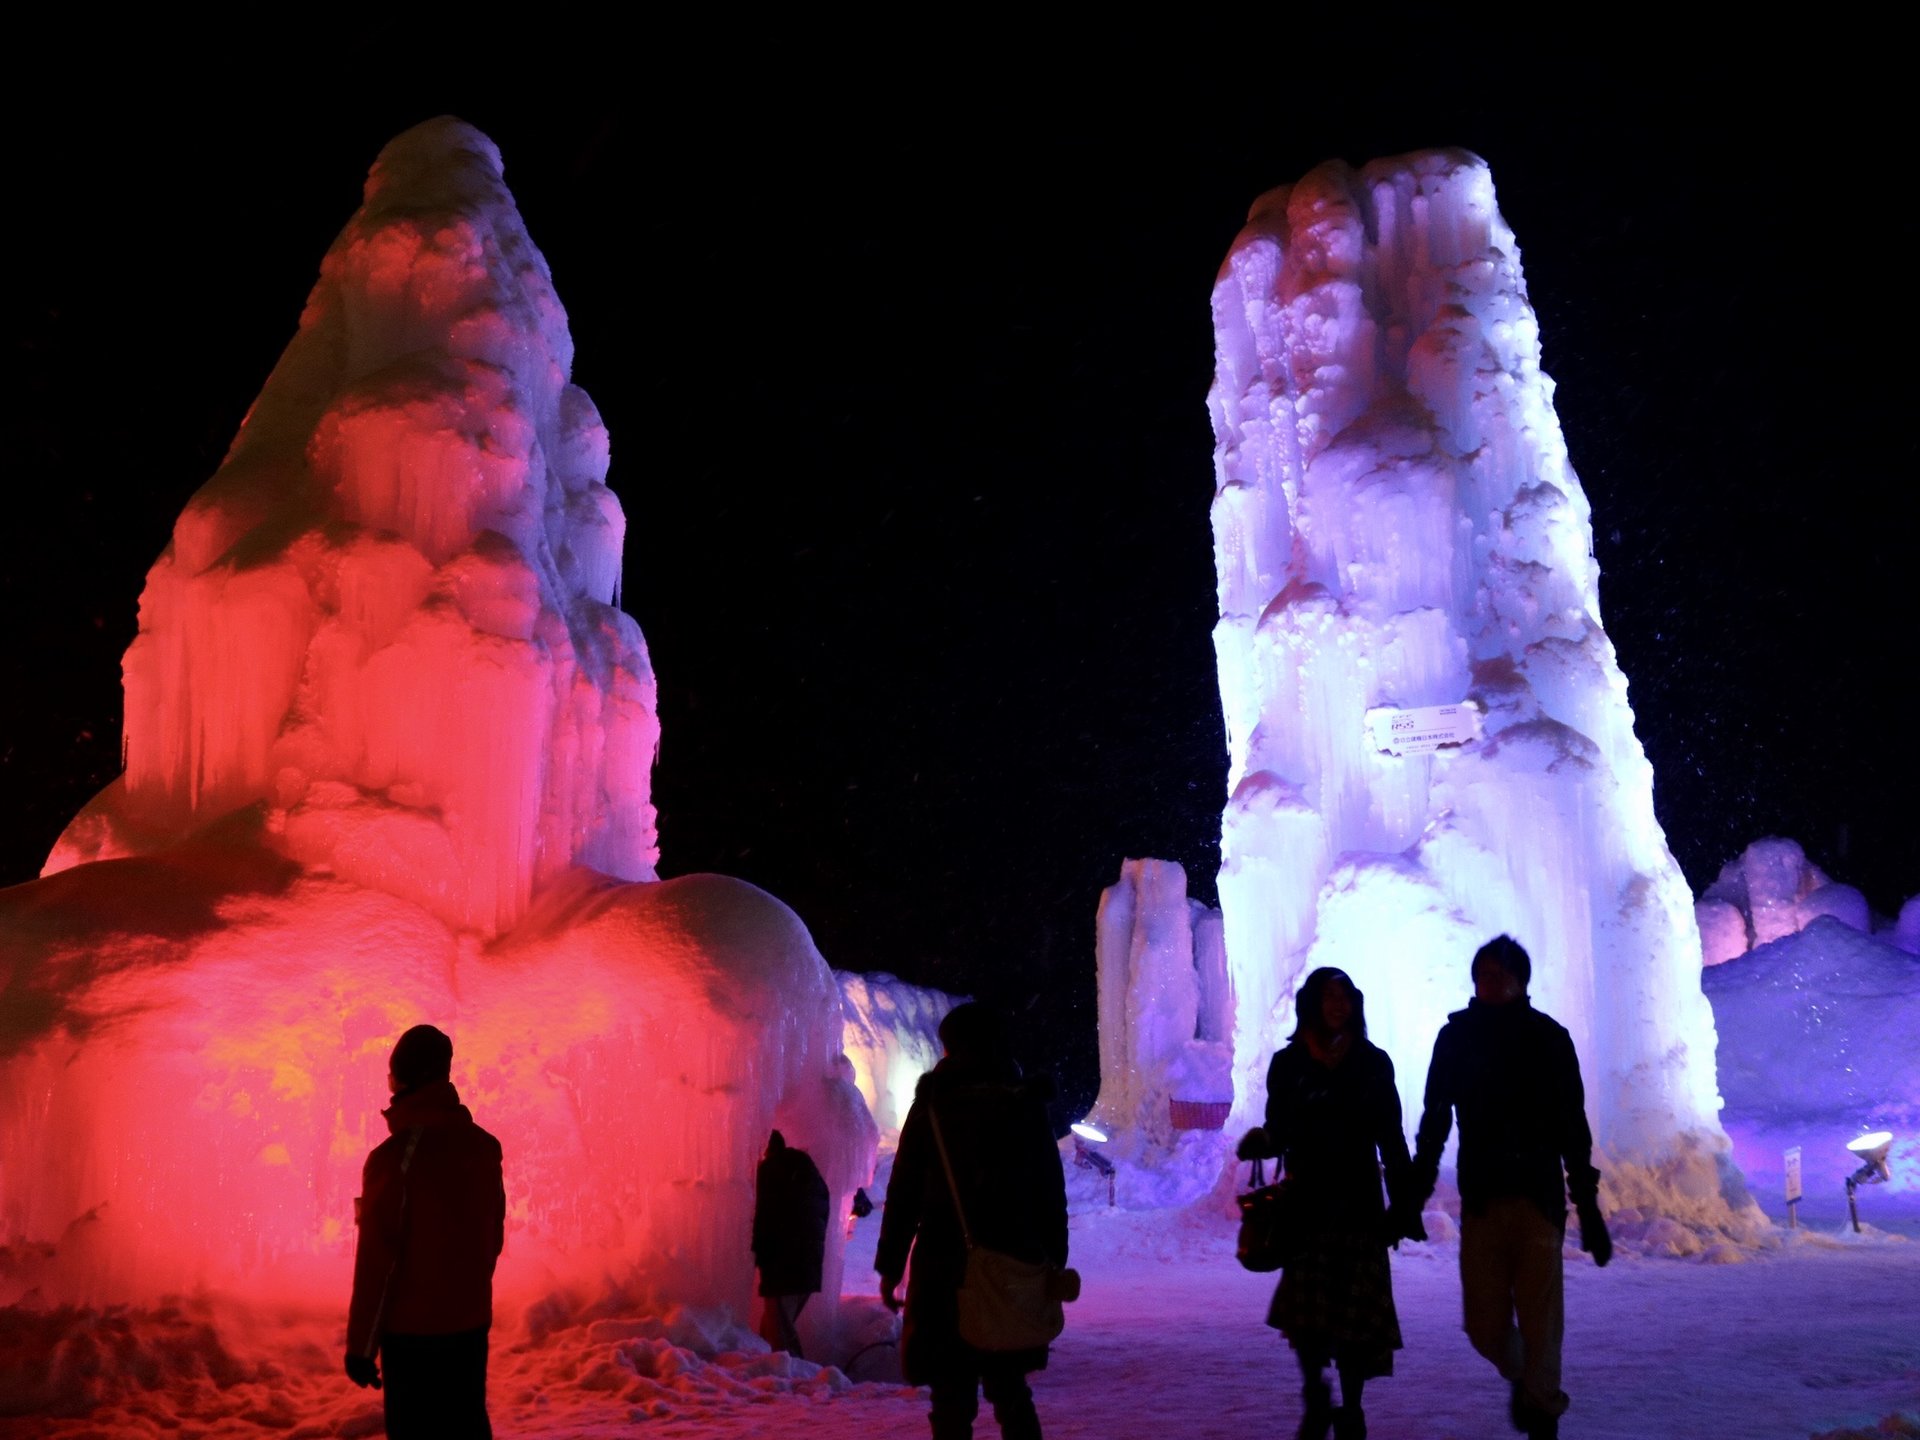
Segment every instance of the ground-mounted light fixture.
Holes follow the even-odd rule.
[[[1069,1128],[1075,1139],[1075,1162],[1078,1167],[1090,1169],[1103,1176],[1107,1182],[1110,1209],[1115,1205],[1115,1167],[1109,1159],[1098,1151],[1088,1147],[1106,1142],[1108,1136],[1096,1126],[1083,1121],[1071,1124]]]
[[[1864,1134],[1849,1142],[1846,1148],[1863,1162],[1857,1170],[1847,1178],[1845,1183],[1851,1221],[1855,1233],[1861,1232],[1856,1199],[1856,1190],[1860,1185],[1884,1183],[1890,1179],[1888,1156],[1893,1137],[1891,1132],[1882,1130]]]

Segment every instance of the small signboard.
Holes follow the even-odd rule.
[[[1796,1146],[1784,1151],[1785,1199],[1788,1211],[1790,1228],[1797,1228],[1797,1205],[1802,1198],[1802,1147]]]
[[[1383,753],[1400,756],[1424,754],[1464,744],[1479,737],[1481,721],[1480,708],[1471,700],[1456,704],[1405,709],[1378,707],[1366,711],[1366,724],[1374,748]]]

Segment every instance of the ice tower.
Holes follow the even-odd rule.
[[[452,923],[493,932],[516,921],[536,886],[578,862],[625,879],[652,879],[657,852],[648,778],[658,739],[652,671],[638,626],[615,606],[626,520],[606,481],[609,439],[591,399],[569,381],[573,344],[551,278],[502,181],[498,151],[478,132],[451,120],[421,126],[389,144],[370,174],[363,204],[327,254],[299,327],[214,477],[189,501],[141,596],[139,635],[124,659],[126,772],[67,829],[46,868],[147,851],[256,801],[295,858],[418,901]]]
[[[1235,997],[1236,1118],[1258,1117],[1267,1058],[1291,1027],[1291,994],[1310,967],[1337,963],[1368,993],[1371,1035],[1394,1056],[1412,1126],[1433,1038],[1447,1011],[1466,1003],[1470,955],[1487,937],[1510,931],[1535,955],[1534,997],[1573,1031],[1598,1141],[1624,1180],[1634,1165],[1721,1156],[1713,1016],[1702,994],[1693,901],[1653,813],[1651,769],[1634,734],[1625,681],[1601,624],[1588,504],[1568,461],[1511,230],[1499,215],[1488,166],[1464,151],[1430,151],[1352,168],[1336,161],[1258,199],[1214,287],[1216,487],[1212,510],[1220,616],[1214,637],[1231,762],[1219,888]],[[1425,753],[1390,753],[1393,713],[1466,703],[1464,741]],[[1727,1200],[1746,1203],[1731,1176]]]
[[[775,898],[723,876],[654,881],[655,685],[638,626],[616,606],[625,518],[607,485],[608,437],[590,399],[569,381],[573,344],[545,262],[528,238],[487,137],[445,118],[405,133],[381,152],[358,210],[328,254],[299,326],[217,473],[189,503],[146,583],[137,638],[125,657],[126,771],[68,827],[39,881],[0,892],[0,1255],[0,1303],[36,1289],[44,1299],[124,1300],[207,1287],[262,1298],[343,1302],[360,1160],[383,1129],[386,1050],[404,1027],[427,1020],[455,1038],[455,1083],[506,1151],[508,1235],[498,1291],[503,1306],[551,1296],[749,1306],[754,1164],[773,1125],[815,1155],[841,1210],[871,1169],[876,1132],[841,1046],[841,996],[803,924]],[[810,1308],[805,1328],[818,1344],[834,1320],[832,1304]],[[837,1297],[841,1230],[832,1228],[825,1289]]]

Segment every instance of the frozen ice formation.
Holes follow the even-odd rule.
[[[1714,966],[1800,930],[1822,915],[1832,916],[1856,930],[1867,933],[1872,929],[1869,905],[1859,889],[1834,882],[1807,858],[1801,846],[1793,840],[1771,837],[1754,842],[1741,855],[1723,867],[1716,881],[1703,892],[1694,906],[1701,934],[1704,964]]]
[[[483,134],[449,117],[420,126],[387,145],[368,177],[363,203],[327,254],[299,325],[217,472],[188,503],[141,596],[139,634],[124,658],[126,769],[57,842],[44,874],[87,860],[148,852],[247,805],[263,805],[282,851],[306,864],[415,900],[452,923],[493,933],[514,923],[539,885],[577,863],[626,879],[652,879],[657,852],[648,778],[658,742],[654,679],[638,625],[616,607],[626,517],[606,481],[609,437],[590,398],[568,381],[574,352],[563,309],[503,181],[499,152]]]
[[[1238,1119],[1257,1116],[1267,1058],[1291,1028],[1291,993],[1312,966],[1339,964],[1367,994],[1371,1035],[1394,1056],[1408,1113],[1416,1115],[1431,1041],[1448,1011],[1466,1002],[1474,949],[1504,930],[1531,949],[1536,1003],[1569,1026],[1580,1054],[1598,1141],[1611,1156],[1653,1166],[1679,1155],[1691,1166],[1721,1153],[1713,1015],[1700,991],[1700,951],[1691,898],[1653,813],[1651,769],[1634,734],[1624,679],[1601,624],[1587,500],[1569,464],[1512,233],[1499,213],[1486,163],[1462,151],[1435,150],[1352,168],[1335,161],[1256,201],[1212,295],[1218,366],[1209,401],[1217,440],[1214,521],[1220,617],[1214,635],[1231,763],[1219,885],[1235,999],[1234,1080]],[[1480,735],[1427,753],[1386,753],[1374,741],[1367,714],[1463,704],[1478,707]],[[1729,1175],[1728,1203],[1748,1204]]]
[[[1117,882],[1102,892],[1096,918],[1096,940],[1101,1089],[1090,1118],[1128,1151],[1164,1148],[1172,1142],[1174,1103],[1209,1105],[1233,1100],[1231,1073],[1232,1002],[1219,912],[1188,896],[1185,869],[1176,862],[1154,859],[1126,859]]]
[[[842,1045],[854,1069],[855,1083],[878,1125],[880,1149],[890,1152],[897,1146],[899,1129],[914,1098],[917,1082],[944,1054],[937,1031],[946,1014],[966,998],[904,982],[885,972],[862,974],[835,971],[844,1013]]]
[[[207,1289],[247,1299],[345,1306],[361,1158],[384,1135],[385,1057],[400,1030],[424,1020],[453,1036],[456,1086],[505,1151],[509,1217],[495,1312],[536,1305],[549,1317],[607,1299],[751,1312],[754,1167],[772,1127],[815,1156],[841,1214],[872,1173],[877,1134],[844,1052],[841,991],[797,915],[750,884],[714,875],[657,881],[649,775],[658,735],[647,655],[635,623],[615,607],[624,520],[604,479],[608,440],[586,396],[567,382],[572,344],[544,262],[528,240],[486,136],[447,118],[402,134],[375,163],[363,205],[329,253],[299,328],[217,474],[188,506],[149,578],[126,670],[128,771],[71,826],[41,879],[0,893],[0,1300],[123,1301]],[[808,1342],[832,1354],[844,1228],[829,1227],[824,1297],[801,1320]]]

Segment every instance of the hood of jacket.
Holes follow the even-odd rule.
[[[396,1095],[388,1109],[382,1112],[390,1132],[395,1134],[422,1127],[473,1123],[471,1112],[460,1101],[452,1081],[434,1081]]]

